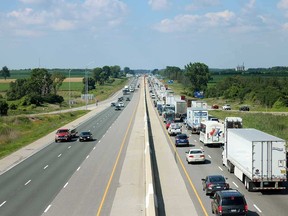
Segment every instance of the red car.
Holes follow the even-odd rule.
[[[169,128],[171,123],[173,123],[173,121],[168,121],[166,124],[166,128],[168,131],[168,127]]]
[[[55,142],[62,141],[70,141],[71,139],[71,134],[69,129],[63,128],[62,129],[58,129],[55,135]]]

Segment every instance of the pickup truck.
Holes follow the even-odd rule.
[[[224,110],[231,110],[231,108],[230,104],[226,104],[221,108]]]
[[[65,128],[60,128],[62,129],[58,129],[56,132],[55,137],[55,142],[64,141],[70,141],[72,137],[70,130]]]

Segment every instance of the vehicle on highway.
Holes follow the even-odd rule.
[[[176,148],[178,146],[188,146],[189,148],[189,136],[188,138],[187,134],[183,133],[176,135],[175,140],[175,144]]]
[[[203,150],[202,149],[198,149],[194,148],[196,149],[193,148],[186,152],[186,160],[188,163],[189,164],[194,162],[198,162],[205,163],[206,161],[205,155]]]
[[[60,128],[62,129],[58,129],[56,132],[55,137],[55,142],[64,141],[70,141],[71,139],[71,134],[69,129],[65,128]]]
[[[249,106],[245,105],[244,105],[240,107],[239,110],[240,111],[250,111],[250,110]]]
[[[118,98],[118,102],[123,101],[124,100],[123,96],[122,96]]]
[[[219,105],[215,104],[214,104],[210,107],[213,109],[219,109]]]
[[[91,132],[89,131],[83,131],[81,132],[80,132],[79,136],[79,140],[80,142],[85,141],[92,141],[93,140],[93,136]]]
[[[111,103],[111,107],[113,107],[117,105],[115,104],[117,103],[113,102]]]
[[[115,109],[116,111],[121,110],[121,107],[117,104],[115,107]]]
[[[130,98],[128,97],[127,96],[126,101],[130,101]]]
[[[227,190],[229,189],[229,185],[226,180],[228,179],[223,176],[224,175],[209,175],[202,179],[201,178],[202,182],[203,191],[207,192],[206,193],[206,195],[215,195],[213,194],[217,191],[223,190]]]
[[[221,191],[216,191],[212,199],[211,206],[212,213],[218,215],[222,216],[227,215],[232,216],[236,215],[240,215],[242,216],[247,215],[248,210],[248,206],[246,201],[244,195],[242,194],[237,190],[225,190]]]
[[[231,105],[230,104],[226,104],[221,108],[224,110],[231,110]]]
[[[118,106],[123,107],[124,107],[124,103],[122,102],[120,102],[119,101]]]
[[[168,129],[168,133],[170,136],[175,135],[182,133],[182,129],[181,124],[177,123],[171,123]]]
[[[171,123],[174,123],[174,121],[167,121],[166,124],[166,128],[168,131],[169,126],[170,128]]]

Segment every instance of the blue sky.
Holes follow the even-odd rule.
[[[211,68],[233,68],[244,63],[246,68],[282,66],[288,66],[288,0],[1,0],[0,13],[0,68],[6,65],[9,69],[32,68],[38,67],[51,68],[91,68],[118,65],[122,68],[127,67],[131,69],[162,69],[168,66],[176,66],[182,68],[189,63],[200,62],[204,63]]]

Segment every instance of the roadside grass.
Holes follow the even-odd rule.
[[[82,116],[88,112],[84,110],[58,114],[48,115],[38,115],[33,117],[29,116],[6,116],[0,118],[0,159],[31,143],[55,130],[64,125]]]

